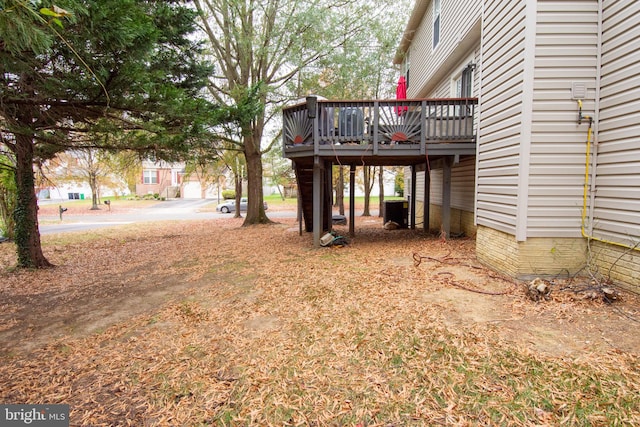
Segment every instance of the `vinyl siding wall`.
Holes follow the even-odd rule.
[[[459,55],[466,53],[470,49],[465,47],[469,39],[473,44],[473,30],[479,28],[482,4],[481,0],[452,1],[448,0],[441,0],[440,30],[440,40],[437,47],[433,49],[433,2],[429,1],[429,5],[419,27],[415,33],[410,48],[410,74],[407,95],[410,98],[428,97],[433,91],[433,85],[438,83],[451,73],[451,69],[459,60]],[[463,52],[459,51],[462,45]]]
[[[452,169],[451,208],[473,212],[475,199],[475,158],[467,158],[462,160],[457,164],[453,164]],[[473,96],[478,96],[480,51],[479,43],[474,50],[466,55],[452,70],[452,74],[443,79],[427,97],[432,98],[444,98],[454,96],[453,90],[453,77],[460,73],[465,66],[470,62],[478,64],[473,76]],[[436,162],[432,166],[430,192],[431,204],[442,206],[442,170],[440,164]],[[417,201],[423,201],[424,197],[424,172],[418,172],[416,178],[417,192],[416,197]]]
[[[449,72],[432,90],[432,91],[426,94],[426,98],[442,98],[455,97],[454,88],[454,77],[459,77],[466,66],[470,63],[476,64],[476,68],[473,73],[473,88],[472,96],[476,98],[479,94],[480,77],[480,64],[481,60],[480,41],[478,38],[477,42],[471,51],[467,52],[460,56],[462,59],[458,61],[455,65],[448,70]]]
[[[482,25],[482,51],[481,104],[477,167],[477,193],[476,220],[477,224],[496,229],[512,235],[516,234],[519,181],[519,159],[522,128],[525,46],[525,0],[487,0],[485,4]]]
[[[464,2],[443,0],[441,3],[440,44],[433,50],[433,2],[429,4],[419,27],[414,35],[410,49],[410,73],[408,90],[408,97],[445,98],[455,96],[452,92],[452,79],[471,61],[479,66],[474,72],[473,93],[478,97],[480,83],[479,79],[480,47],[479,31],[482,5],[480,0],[469,0]],[[475,165],[475,158],[467,158],[452,166],[451,208],[470,212],[474,211]],[[442,204],[442,172],[441,167],[437,162],[431,165],[431,183],[430,188],[431,204],[438,206]],[[416,174],[416,202],[424,202],[424,171]],[[416,209],[422,215],[421,203]],[[408,167],[404,176],[411,176]]]
[[[475,160],[472,156],[463,159],[457,164],[452,167],[451,190],[451,207],[457,209],[473,212],[474,202],[474,188]],[[437,165],[431,170],[430,203],[438,206],[442,206],[443,175],[442,168]],[[423,201],[424,197],[424,172],[420,172],[416,174],[416,200]]]
[[[526,217],[527,224],[526,237],[581,237],[581,218],[585,170],[585,158],[588,127],[587,120],[578,125],[578,102],[572,98],[572,82],[584,83],[587,89],[584,101],[584,114],[593,116],[595,107],[598,48],[598,0],[537,0],[533,96],[533,105],[529,167],[529,181]]]
[[[640,251],[627,249],[640,241],[640,25],[640,0],[485,0],[482,12],[480,45],[466,45],[463,52],[449,44],[447,30],[453,11],[470,10],[470,16],[477,12],[475,0],[442,2],[441,46],[434,51],[432,47],[432,13],[429,7],[412,45],[410,97],[451,97],[451,79],[472,53],[478,67],[474,74],[474,94],[480,98],[479,137],[475,169],[475,194],[473,157],[464,159],[452,169],[452,218],[470,209],[475,195],[478,258],[482,261],[517,277],[526,277],[532,274],[555,275],[560,271],[578,272],[587,260],[587,241],[581,234],[588,122],[578,123],[578,106],[571,89],[574,83],[584,84],[583,113],[595,117],[587,203],[587,232],[597,239],[592,249],[599,253],[594,262],[617,281],[639,287]],[[442,173],[439,163],[431,164],[431,200],[433,216],[438,217],[442,198]],[[418,173],[416,183],[418,203],[423,199],[424,173]],[[609,245],[602,241],[618,242],[624,246]]]
[[[595,186],[595,201],[592,217],[593,235],[598,238],[626,244],[632,246],[640,241],[640,25],[640,3],[636,0],[604,1],[601,78]]]
[[[572,97],[571,84],[576,81],[587,84],[587,94],[584,104],[585,112],[594,111],[597,70],[598,18],[598,0],[514,0],[507,2],[497,0],[486,5],[483,21],[483,61],[481,123],[478,163],[478,190],[477,223],[517,236],[519,242],[534,237],[580,237],[581,216],[587,132],[587,123],[579,125],[577,103]]]

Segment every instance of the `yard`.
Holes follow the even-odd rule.
[[[639,300],[627,293],[610,305],[577,290],[578,281],[553,283],[549,301],[533,302],[525,294],[525,286],[480,267],[474,257],[474,241],[465,238],[446,242],[408,230],[384,231],[379,218],[359,219],[355,238],[343,247],[312,249],[310,234],[300,236],[294,219],[283,219],[276,225],[241,228],[242,219],[226,218],[220,220],[162,223],[103,229],[90,233],[42,236],[45,255],[59,267],[40,271],[16,271],[13,245],[0,244],[0,401],[7,403],[69,403],[72,425],[196,426],[215,425],[331,425],[370,426],[445,425],[455,426],[488,425],[530,426],[537,425],[640,425]]]

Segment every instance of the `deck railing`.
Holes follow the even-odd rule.
[[[283,109],[283,132],[285,156],[290,152],[314,145],[316,154],[321,146],[328,145],[358,144],[363,145],[373,144],[376,153],[378,146],[402,144],[418,144],[423,146],[429,142],[475,142],[475,130],[474,121],[477,98],[418,99],[361,101],[330,101],[320,100],[309,96],[305,102]]]

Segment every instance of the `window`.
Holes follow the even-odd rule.
[[[468,64],[463,70],[460,76],[456,82],[456,97],[463,98],[468,98],[472,96],[472,85],[473,71],[476,65],[472,64]]]
[[[406,77],[406,86],[408,89],[409,85],[409,79],[410,59],[410,48],[406,53],[403,61],[402,68],[402,72]]]
[[[454,78],[453,83],[456,87],[452,87],[453,96],[457,98],[468,98],[472,97],[473,90],[472,86],[473,82],[473,72],[475,68],[475,64],[471,63],[464,68],[458,76]],[[456,106],[455,111],[456,116],[464,115],[464,111],[460,106]],[[471,112],[466,111],[467,116]]]
[[[440,31],[441,9],[441,0],[434,0],[433,3],[434,7],[433,12],[433,48],[435,49],[439,43],[440,37]]]
[[[155,170],[144,170],[143,173],[143,183],[146,184],[157,184],[158,182],[158,178],[157,171]]]

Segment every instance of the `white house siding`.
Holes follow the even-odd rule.
[[[410,74],[407,94],[409,98],[427,97],[433,90],[434,84],[440,82],[450,74],[452,67],[460,60],[459,55],[465,54],[476,41],[477,37],[474,33],[479,32],[482,4],[481,0],[453,1],[441,0],[440,37],[439,45],[433,49],[433,2],[428,0],[421,0],[430,2],[419,27],[415,31],[410,47]]]
[[[474,212],[475,190],[475,158],[467,158],[452,166],[451,208]],[[480,48],[479,40],[473,51],[463,56],[463,58],[456,66],[451,69],[452,73],[435,86],[432,93],[427,94],[429,98],[444,98],[456,96],[453,92],[453,77],[461,73],[462,69],[470,62],[479,64]],[[431,204],[442,205],[442,170],[438,163],[432,165],[430,192]],[[424,198],[424,172],[419,172],[416,177],[417,181],[417,190],[416,199],[422,202]],[[478,96],[479,78],[479,68],[474,73],[473,95]]]
[[[588,125],[586,121],[579,126],[577,101],[572,98],[572,82],[584,83],[587,89],[584,104],[585,114],[593,115],[596,91],[598,30],[598,0],[538,0],[537,5],[532,117],[527,217],[527,237],[581,237],[581,217],[585,169],[585,156]]]
[[[451,207],[457,209],[473,212],[474,204],[474,187],[475,165],[475,158],[468,157],[463,159],[452,167],[451,188]],[[430,179],[430,200],[431,204],[442,205],[442,180],[443,174],[441,168],[435,168],[431,170]],[[416,199],[423,202],[424,174],[421,172],[416,175],[417,186]]]
[[[475,157],[469,157],[452,166],[451,177],[451,208],[458,209],[473,213],[475,198]],[[470,62],[476,63],[477,67],[473,76],[473,96],[478,96],[479,80],[480,44],[478,39],[476,44],[472,50],[458,56],[462,59],[450,70],[451,74],[442,79],[439,83],[433,86],[432,92],[427,94],[427,98],[446,98],[455,96],[453,81],[454,76],[459,75]],[[430,204],[438,206],[442,206],[442,169],[439,163],[431,164],[430,189]],[[419,203],[424,201],[424,172],[417,172],[416,177],[416,199]],[[405,172],[405,178],[411,174],[408,167]]]
[[[603,22],[601,80],[595,186],[595,199],[592,217],[593,235],[598,238],[633,246],[640,241],[640,25],[640,2],[635,0],[604,1]]]
[[[443,79],[440,84],[436,87],[432,93],[427,95],[428,98],[445,98],[452,97],[451,90],[451,79]]]
[[[473,88],[472,96],[477,97],[480,82],[479,80],[480,52],[481,54],[479,36],[476,43],[471,50],[457,55],[459,59],[455,65],[448,69],[449,73],[441,81],[434,85],[431,91],[425,95],[428,98],[446,98],[455,97],[454,77],[460,77],[461,74],[464,68],[471,63],[476,65],[473,75]]]
[[[519,182],[519,160],[522,126],[522,119],[525,51],[525,0],[487,0],[482,20],[482,40],[481,105],[477,168],[477,192],[476,221],[478,225],[490,227],[512,235],[516,234]]]

